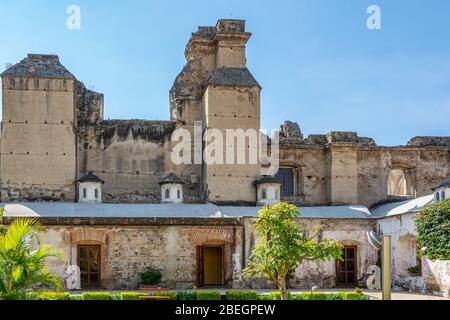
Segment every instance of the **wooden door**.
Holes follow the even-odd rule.
[[[343,261],[336,260],[336,285],[342,287],[352,287],[356,286],[357,278],[357,246],[344,246],[343,251]]]
[[[78,266],[80,267],[80,271],[81,289],[101,288],[101,245],[78,245]]]
[[[206,245],[202,246],[197,246],[197,271],[196,282],[198,287],[203,286],[223,286],[224,284],[225,273],[224,272],[224,246],[220,245]]]

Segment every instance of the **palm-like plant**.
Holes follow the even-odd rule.
[[[20,218],[13,221],[4,234],[0,234],[0,296],[4,299],[26,299],[33,291],[33,286],[39,284],[51,285],[57,289],[61,288],[60,278],[55,274],[48,271],[45,265],[46,258],[55,257],[62,260],[62,252],[52,247],[40,244],[38,235],[42,225],[36,220]],[[33,249],[33,243],[37,245],[37,249]]]

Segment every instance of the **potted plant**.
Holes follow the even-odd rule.
[[[141,289],[154,289],[158,288],[158,285],[162,277],[162,275],[160,271],[151,267],[148,267],[141,275]]]

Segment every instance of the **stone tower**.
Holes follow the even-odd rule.
[[[226,148],[231,149],[237,154],[238,148],[247,150],[247,155],[245,163],[221,164],[203,164],[200,175],[203,188],[204,200],[216,203],[256,203],[256,190],[252,183],[259,175],[259,164],[249,160],[250,154],[258,154],[258,149],[260,122],[260,92],[261,88],[246,66],[246,44],[252,34],[245,31],[245,21],[224,19],[217,22],[216,26],[199,27],[197,32],[193,33],[186,47],[185,54],[187,62],[180,74],[178,75],[170,92],[170,108],[171,118],[192,132],[195,122],[201,122],[203,133],[207,130],[218,129],[226,139],[227,129],[239,129],[250,135],[256,133],[257,142],[250,147],[248,141],[241,144],[237,141],[227,141]],[[223,158],[226,162],[225,149]]]
[[[203,95],[204,129],[221,131],[224,141],[223,164],[205,164],[203,173],[208,192],[207,200],[214,203],[256,203],[256,190],[252,182],[259,176],[259,150],[260,110],[260,87],[246,66],[245,46],[251,34],[245,31],[245,21],[239,20],[219,20],[215,28],[214,39],[216,43],[216,69],[206,83]],[[240,130],[246,137],[236,138],[229,134],[231,130]],[[240,151],[245,157],[244,161],[238,161],[237,155]],[[206,144],[206,154],[210,144]],[[228,158],[232,153],[234,157]],[[257,157],[252,159],[252,155]]]
[[[1,195],[2,201],[19,200],[66,200],[73,201],[75,197],[76,161],[76,152],[75,83],[76,79],[60,62],[58,56],[30,54],[25,58],[2,73],[3,115],[1,133],[1,155],[0,159]]]

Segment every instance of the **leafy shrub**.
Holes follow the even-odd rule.
[[[433,260],[450,260],[450,232],[447,230],[450,230],[450,199],[448,199],[437,203],[433,204],[424,209],[416,218],[415,222],[418,235],[417,238],[420,248],[420,255]]]
[[[325,293],[321,292],[305,292],[300,294],[301,295],[303,299],[301,300],[329,300],[328,297],[329,295]]]
[[[266,294],[262,294],[258,296],[258,300],[281,300],[281,296],[280,292],[273,292]],[[291,300],[292,295],[290,292],[288,295],[289,300],[290,298]]]
[[[177,300],[197,300],[197,295],[195,291],[181,291],[177,292]]]
[[[171,291],[157,291],[156,293],[155,291],[155,296],[164,296],[164,297],[168,296],[169,298],[169,300],[177,300],[177,292]]]
[[[258,300],[258,295],[256,292],[252,291],[227,291],[226,294],[226,299],[229,300]]]
[[[160,282],[162,275],[160,271],[152,268],[153,267],[148,267],[145,272],[143,272],[141,276],[142,284],[145,285],[151,285]]]
[[[121,294],[119,293],[113,293],[112,295],[111,293],[110,300],[114,300],[116,301],[121,300]]]
[[[82,293],[82,300],[111,300],[111,294],[108,292],[86,292]]]
[[[145,293],[139,292],[121,292],[120,295],[120,300],[140,300],[139,297],[145,295]]]
[[[337,293],[331,293],[333,294],[328,294],[327,296],[327,300],[344,300],[343,296],[341,294]]]
[[[221,296],[220,292],[216,291],[199,291],[196,293],[197,299],[198,300],[221,300]]]
[[[69,298],[69,300],[75,301],[82,300],[83,300],[83,299],[82,295],[70,295]]]
[[[40,299],[43,300],[70,300],[70,294],[67,292],[43,292],[41,293],[40,294]]]
[[[366,300],[369,298],[365,295],[360,293],[352,292],[342,292],[338,294],[342,297],[343,300]]]

